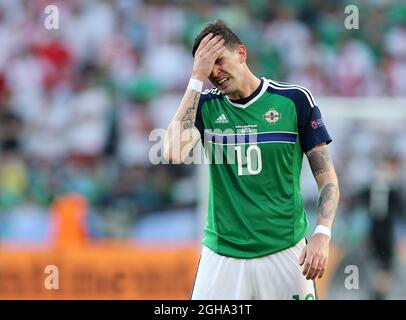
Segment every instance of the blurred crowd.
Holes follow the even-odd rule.
[[[189,77],[192,64],[191,45],[196,34],[205,23],[216,18],[223,18],[248,46],[249,62],[257,75],[300,84],[308,88],[317,96],[406,96],[406,5],[389,1],[350,1],[359,6],[359,30],[346,30],[344,24],[346,2],[329,0],[249,1],[102,0],[42,1],[2,0],[0,4],[0,188],[0,239],[43,239],[48,227],[49,208],[60,195],[73,192],[83,195],[89,203],[88,227],[92,237],[136,237],[143,232],[136,228],[137,222],[154,213],[168,216],[167,211],[192,214],[198,200],[192,166],[151,166],[148,156],[151,145],[149,135],[153,128],[166,128],[177,107]],[[56,5],[59,12],[59,30],[46,30],[44,8],[50,4]],[[184,236],[193,236],[194,230],[185,228]]]

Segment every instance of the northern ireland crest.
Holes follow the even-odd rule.
[[[272,125],[276,123],[281,117],[280,113],[279,113],[274,109],[270,109],[269,111],[264,114],[264,119],[270,123]]]

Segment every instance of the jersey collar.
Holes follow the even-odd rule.
[[[249,96],[245,98],[235,100],[229,99],[227,95],[225,97],[229,103],[236,107],[245,109],[259,99],[266,90],[268,86],[264,85],[265,79],[261,77],[261,81],[260,84],[256,90]]]

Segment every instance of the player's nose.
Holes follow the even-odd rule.
[[[215,65],[214,65],[211,73],[211,77],[215,79],[217,79],[219,77],[220,71],[219,67]]]

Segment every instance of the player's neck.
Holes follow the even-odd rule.
[[[237,100],[249,97],[259,86],[261,82],[261,80],[255,76],[255,75],[250,72],[249,71],[246,77],[244,77],[245,80],[239,90],[228,95],[228,98],[232,100]]]

